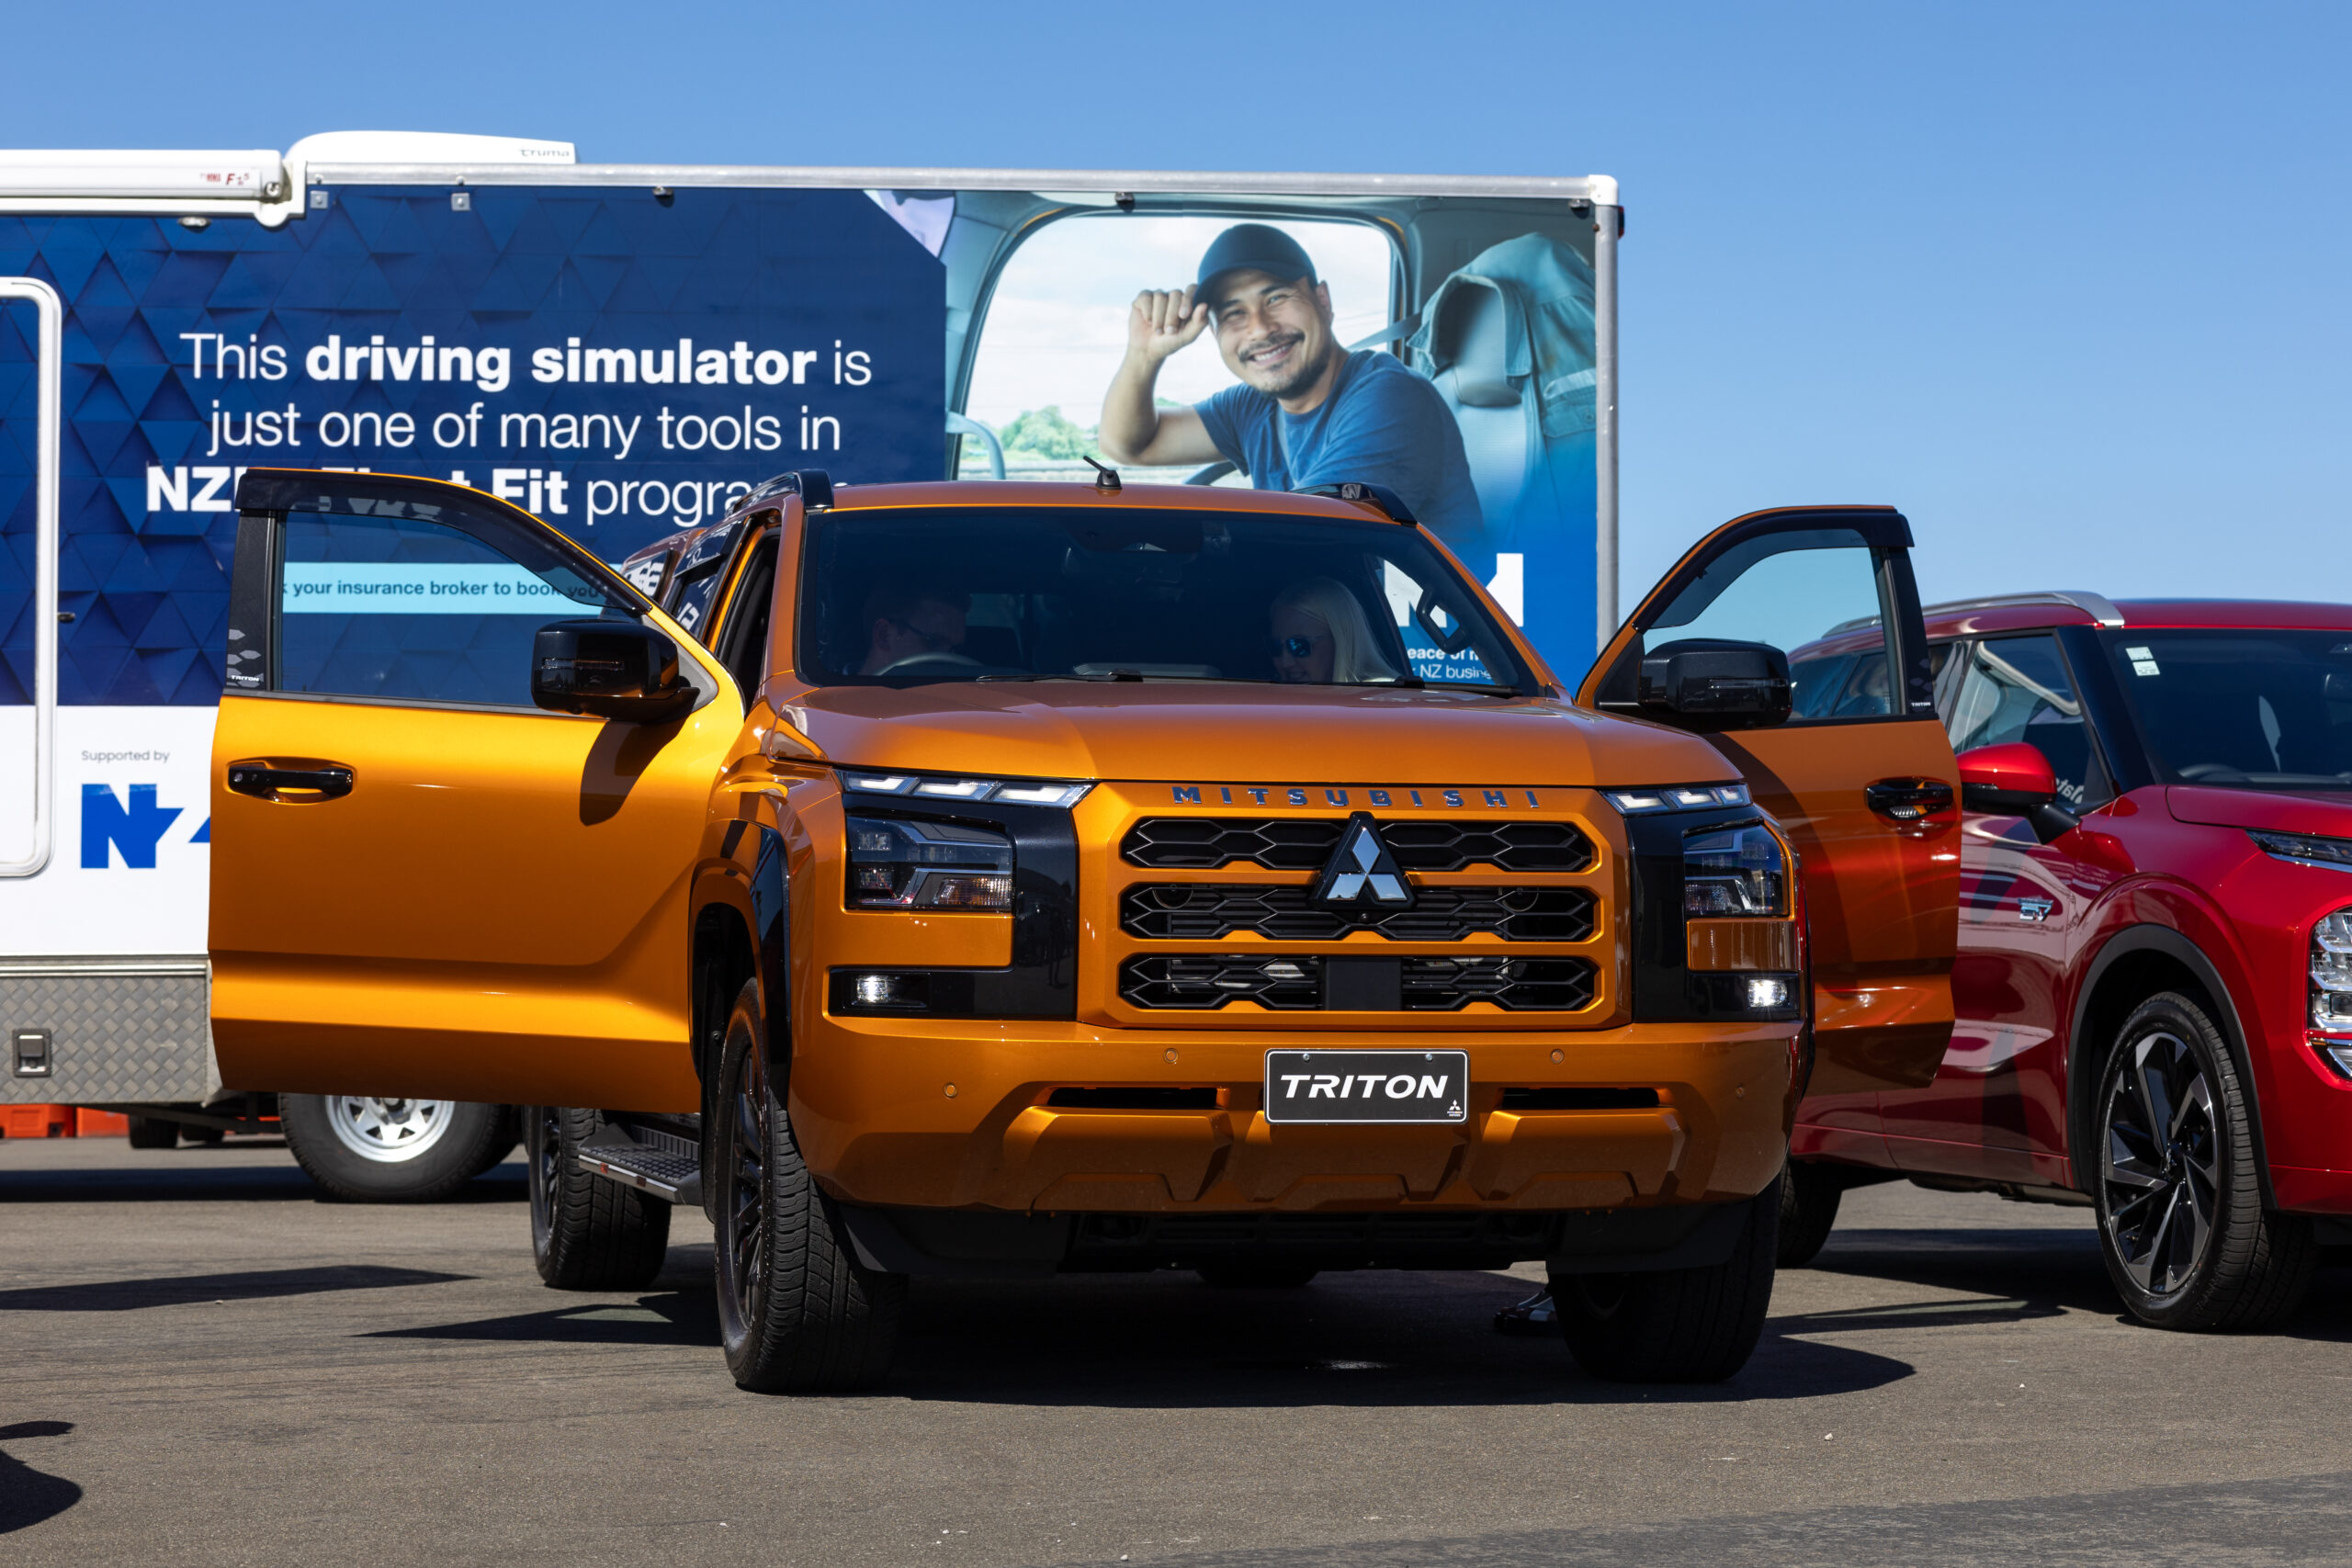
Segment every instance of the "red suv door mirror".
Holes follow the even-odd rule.
[[[1983,746],[1958,755],[1963,809],[1985,814],[2018,816],[2028,822],[2041,842],[2048,843],[2079,825],[2079,817],[2057,803],[2057,786],[2053,769],[2039,749],[2028,743],[2009,742]]]

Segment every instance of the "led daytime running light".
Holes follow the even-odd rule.
[[[1066,807],[1074,807],[1092,787],[1091,782],[1075,782],[982,778],[843,771],[840,775],[844,788],[856,794],[962,802],[986,801]]]
[[[1604,796],[1622,813],[1629,815],[1699,809],[1721,806],[1746,806],[1752,803],[1748,786],[1742,784],[1721,785],[1666,786],[1660,788],[1603,791]]]

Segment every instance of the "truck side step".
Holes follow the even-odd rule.
[[[693,1141],[657,1128],[610,1122],[594,1141],[580,1147],[576,1156],[581,1168],[595,1175],[629,1186],[674,1204],[699,1205],[702,1201],[698,1150]]]

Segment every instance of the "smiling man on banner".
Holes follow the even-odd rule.
[[[1476,539],[1483,522],[1459,430],[1438,390],[1393,355],[1370,349],[1344,350],[1336,341],[1329,292],[1298,242],[1268,224],[1243,223],[1226,230],[1210,246],[1190,288],[1141,292],[1130,311],[1126,352],[1104,398],[1099,430],[1100,448],[1112,461],[1149,467],[1229,460],[1260,489],[1296,490],[1346,479],[1382,484],[1400,496],[1424,525],[1456,544]],[[1191,407],[1157,407],[1154,391],[1161,364],[1212,328],[1223,360],[1239,382]]]

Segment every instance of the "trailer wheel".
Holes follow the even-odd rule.
[[[1747,1363],[1760,1336],[1773,1284],[1781,1198],[1778,1181],[1746,1204],[1746,1222],[1730,1258],[1721,1266],[1603,1275],[1556,1275],[1551,1280],[1557,1315],[1572,1356],[1588,1373],[1603,1381],[1645,1383],[1714,1382],[1732,1377]]]
[[[630,1290],[649,1285],[659,1274],[665,1260],[673,1206],[666,1201],[589,1172],[578,1164],[577,1150],[605,1125],[601,1111],[590,1109],[535,1106],[523,1108],[535,1264],[543,1281],[551,1288],[580,1291]]]
[[[176,1147],[179,1136],[179,1124],[168,1119],[133,1114],[128,1117],[128,1144],[130,1148],[144,1150],[169,1149]]]
[[[361,1097],[283,1094],[278,1097],[280,1124],[290,1152],[311,1178],[336,1198],[359,1202],[413,1202],[436,1201],[451,1196],[512,1145],[498,1142],[507,1127],[505,1108],[498,1105]]]

